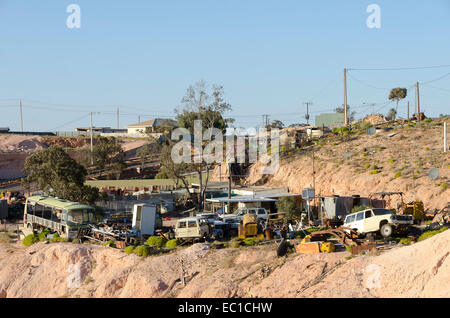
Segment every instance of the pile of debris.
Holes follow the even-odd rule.
[[[373,125],[378,124],[385,123],[387,122],[386,118],[382,115],[378,115],[380,114],[376,115],[369,115],[365,117],[362,121],[365,123],[368,123]]]

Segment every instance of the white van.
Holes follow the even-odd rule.
[[[207,239],[210,235],[210,228],[206,219],[201,217],[187,217],[189,218],[184,218],[177,221],[175,229],[175,238],[185,240],[196,239]]]

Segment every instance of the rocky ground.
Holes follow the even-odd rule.
[[[67,243],[38,243],[26,248],[19,243],[0,243],[0,297],[221,297],[450,297],[450,285],[443,283],[450,281],[450,230],[428,239],[410,246],[396,247],[388,251],[350,257],[348,252],[306,255],[294,254],[279,259],[276,255],[276,245],[218,249],[210,249],[206,244],[196,244],[164,255],[141,258],[135,255],[126,255],[123,251],[99,246]],[[181,276],[185,276],[185,285],[181,281]]]

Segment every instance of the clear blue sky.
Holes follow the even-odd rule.
[[[231,115],[237,119],[237,125],[246,126],[259,125],[262,114],[270,114],[270,119],[281,119],[286,125],[304,121],[305,101],[313,100],[312,114],[331,110],[343,103],[343,67],[357,68],[412,67],[450,64],[450,0],[419,1],[403,0],[340,1],[258,0],[168,0],[161,1],[66,0],[0,0],[0,125],[16,130],[20,128],[18,99],[24,99],[24,130],[69,130],[89,124],[88,111],[99,111],[103,113],[94,116],[94,125],[116,127],[115,110],[119,105],[123,114],[120,119],[121,127],[137,122],[139,113],[144,121],[154,116],[172,116],[188,86],[201,79],[224,86],[227,100],[234,107]],[[450,68],[402,71],[350,71],[349,76],[349,104],[357,110],[360,117],[371,111],[371,107],[362,108],[363,103],[377,103],[380,107],[386,102],[390,87],[409,87],[417,81],[426,83],[450,72]],[[429,117],[450,112],[450,76],[421,87],[421,105]],[[366,7],[373,2],[381,6],[381,29],[368,29]],[[81,6],[81,29],[68,29],[66,8],[71,2]],[[406,100],[399,105],[399,116],[406,116]],[[414,89],[409,89],[408,100],[414,105]],[[385,114],[392,105],[387,105],[379,111]]]

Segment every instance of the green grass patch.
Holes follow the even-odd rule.
[[[400,178],[402,176],[402,172],[400,171],[396,172],[396,174],[394,176],[394,178]]]
[[[417,241],[419,242],[427,239],[433,236],[443,232],[447,230],[447,227],[442,227],[441,229],[437,230],[427,231],[425,232],[421,235],[420,236]]]
[[[410,238],[402,238],[401,240],[400,238],[399,244],[408,245],[410,245],[412,241]]]

